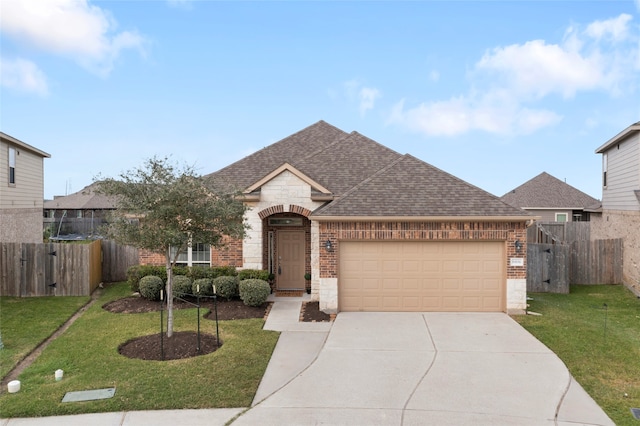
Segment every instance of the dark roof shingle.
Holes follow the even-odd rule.
[[[527,218],[530,214],[518,208],[508,205],[493,195],[412,156],[407,154],[391,162],[388,166],[350,190],[339,199],[313,212],[313,217],[333,216],[392,217],[464,216],[495,217],[506,216]]]
[[[501,199],[510,205],[522,208],[573,208],[577,209],[589,207],[599,203],[598,200],[543,171],[542,173],[503,195]]]

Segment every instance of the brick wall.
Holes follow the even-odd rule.
[[[162,266],[166,265],[166,256],[155,252],[152,252],[148,250],[141,249],[138,251],[139,263],[141,265],[151,265]]]
[[[243,242],[239,239],[234,239],[226,237],[224,241],[225,246],[217,249],[211,246],[211,262],[212,266],[233,266],[238,268],[243,266]]]
[[[526,279],[526,227],[525,222],[321,222],[319,231],[320,253],[320,278],[337,278],[339,240],[379,240],[450,241],[462,240],[481,241],[507,241],[507,259],[516,257],[525,259],[523,266],[510,266],[507,262],[507,279]],[[331,241],[333,248],[333,252],[328,252],[322,248],[327,240]],[[515,240],[519,240],[522,244],[521,250],[517,252],[515,246]]]

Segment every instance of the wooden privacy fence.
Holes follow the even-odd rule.
[[[0,243],[0,295],[21,297],[42,296],[89,296],[102,281],[126,280],[126,271],[129,266],[137,263],[137,250],[117,245],[113,242],[97,240],[89,244],[47,243]]]
[[[590,222],[538,222],[527,229],[527,241],[531,243],[554,244],[559,242],[590,241]]]
[[[111,240],[101,240],[102,254],[102,282],[112,282],[123,281],[127,279],[126,273],[129,267],[139,263],[138,253],[138,249],[134,247],[121,245]]]
[[[569,293],[569,285],[570,281],[569,270],[570,249],[569,245],[563,244],[528,244],[527,249],[527,292],[561,293],[565,294]]]
[[[606,240],[582,241],[574,241],[570,243],[544,244],[527,244],[527,292],[569,293],[569,284],[618,284],[622,282],[622,254],[623,246],[622,239],[610,239]]]

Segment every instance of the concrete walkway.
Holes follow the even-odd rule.
[[[176,425],[306,425],[319,424],[342,425],[418,425],[427,424],[450,425],[613,425],[612,421],[570,375],[559,358],[505,314],[437,313],[340,313],[334,323],[302,323],[298,321],[303,298],[279,298],[273,306],[264,328],[282,332],[251,408],[104,413],[40,418],[0,420],[0,426],[85,425],[99,426]]]

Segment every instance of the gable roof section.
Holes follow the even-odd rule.
[[[99,188],[99,182],[95,182],[79,191],[70,195],[57,197],[52,200],[46,200],[44,203],[44,209],[47,210],[59,209],[74,210],[89,210],[112,209],[116,209],[116,203],[113,198],[97,192]]]
[[[428,219],[457,217],[462,218],[489,218],[522,220],[532,218],[529,213],[505,203],[493,195],[412,156],[408,154],[400,157],[344,194],[341,198],[318,209],[311,216],[317,220],[343,218],[401,218]]]
[[[615,136],[596,149],[595,153],[603,153],[609,149],[610,147],[619,143],[624,139],[629,136],[635,133],[640,132],[640,121],[631,125]]]
[[[258,151],[220,170],[205,176],[218,184],[228,185],[243,191],[257,182],[285,163],[288,163],[297,167],[298,160],[307,156],[312,152],[325,148],[339,139],[347,136],[347,133],[321,120],[314,124]],[[309,177],[315,180],[314,176]]]
[[[582,209],[599,204],[598,200],[543,171],[542,173],[503,195],[500,199],[513,206],[523,208],[551,208]]]
[[[248,194],[258,189],[263,185],[268,182],[272,179],[280,174],[285,171],[289,171],[301,180],[309,185],[312,189],[312,190],[320,192],[324,194],[330,194],[330,191],[325,188],[321,185],[311,179],[303,173],[298,170],[294,167],[287,163],[284,164],[261,179],[257,182],[252,185],[243,192],[246,194]]]

